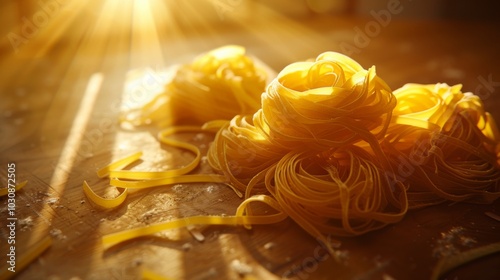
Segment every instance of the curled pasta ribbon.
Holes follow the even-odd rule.
[[[393,92],[399,102],[394,111],[395,121],[389,129],[384,146],[386,152],[392,160],[392,165],[404,175],[408,174],[409,187],[408,194],[411,207],[419,207],[439,203],[445,200],[458,201],[468,201],[478,203],[490,203],[500,197],[500,178],[499,159],[500,139],[498,129],[490,114],[484,111],[483,105],[479,97],[468,93],[462,93],[460,85],[450,86],[443,84],[429,85],[409,84]]]
[[[93,190],[85,180],[83,183],[83,189],[84,193],[90,201],[99,206],[103,208],[109,209],[117,207],[121,205],[125,200],[128,194],[128,190],[123,188],[121,190],[121,194],[114,198],[105,198],[98,195]],[[109,176],[110,172],[114,170],[121,169],[127,166],[140,159],[142,152],[138,152],[121,159],[114,162],[98,170],[97,173],[98,177],[102,178],[108,176]]]
[[[139,181],[129,181],[121,180],[114,178],[110,178],[110,184],[114,186],[123,188],[132,189],[141,189],[153,187],[157,186],[174,184],[187,183],[211,182],[218,183],[225,183],[226,179],[224,176],[212,174],[193,174],[191,175],[185,175],[176,177],[172,177],[156,179]]]
[[[164,144],[173,147],[182,148],[190,151],[194,153],[195,157],[190,163],[183,167],[175,169],[159,172],[121,171],[110,172],[110,184],[127,188],[146,188],[166,185],[170,185],[184,183],[208,182],[215,183],[227,183],[227,178],[219,175],[211,174],[196,174],[186,175],[198,166],[201,158],[201,152],[197,146],[184,142],[168,138],[168,136],[178,133],[187,132],[199,132],[210,131],[210,127],[206,126],[201,128],[197,126],[175,126],[164,129],[160,132],[158,136],[159,141]],[[241,192],[230,184],[226,184],[235,192],[237,196],[241,198],[243,196]],[[116,179],[129,179],[137,181],[122,181]],[[218,123],[216,120],[214,124]]]
[[[116,233],[105,235],[102,240],[104,248],[106,249],[128,240],[140,237],[151,235],[162,231],[187,227],[191,225],[227,225],[234,226],[248,224],[271,224],[279,222],[283,220],[287,217],[281,210],[275,200],[271,197],[263,195],[259,195],[248,199],[238,207],[236,215],[232,216],[194,216],[182,218],[171,221],[123,231]],[[244,215],[246,207],[250,203],[256,201],[262,202],[278,211],[274,214],[270,214],[262,216],[250,216]]]
[[[126,166],[138,160],[142,156],[142,152],[136,153],[125,158],[121,159],[106,166],[97,171],[97,175],[101,178],[106,177],[110,177],[110,185],[118,188],[122,192],[116,198],[105,198],[97,195],[85,181],[83,183],[83,190],[87,197],[98,206],[109,209],[120,206],[125,200],[128,194],[128,189],[142,189],[160,186],[171,185],[182,183],[209,182],[218,183],[227,183],[227,179],[223,176],[212,174],[196,174],[186,175],[198,166],[201,158],[201,152],[197,146],[184,142],[169,138],[171,134],[186,132],[199,132],[204,130],[197,126],[179,126],[167,128],[163,130],[158,134],[158,138],[161,143],[171,146],[188,150],[195,154],[195,158],[188,164],[180,168],[163,171],[141,171],[121,170]],[[244,196],[240,191],[229,184],[226,184],[240,197]]]
[[[9,188],[5,187],[6,188],[0,188],[0,197],[5,196],[7,196],[9,192]],[[15,186],[15,191],[18,191],[22,189],[27,183],[27,181],[23,181]]]
[[[200,125],[210,120],[223,119],[227,120],[238,114],[253,114],[260,106],[260,96],[265,89],[267,76],[264,70],[256,66],[253,59],[245,54],[245,50],[242,46],[229,45],[211,51],[201,55],[189,64],[180,66],[177,70],[172,81],[165,86],[165,90],[142,108],[126,112],[121,120],[136,125],[144,125],[152,123],[161,126],[179,125],[187,123]]]
[[[159,172],[154,171],[150,172],[142,171],[118,170],[111,170],[109,173],[109,177],[123,179],[146,180],[173,177],[183,175],[191,171],[198,166],[201,158],[201,152],[197,146],[184,142],[169,138],[167,137],[175,133],[188,132],[199,132],[202,130],[197,126],[177,126],[175,127],[170,127],[163,130],[158,134],[158,138],[161,143],[174,147],[181,148],[190,151],[195,154],[195,158],[188,164],[180,168]]]
[[[85,194],[90,201],[99,206],[106,209],[110,209],[115,208],[121,205],[125,200],[128,194],[128,190],[126,189],[122,189],[120,194],[117,196],[113,198],[107,198],[99,196],[98,194],[94,192],[92,188],[90,187],[86,181],[84,181],[82,187]]]

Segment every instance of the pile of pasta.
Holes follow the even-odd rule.
[[[237,114],[253,114],[260,106],[260,96],[267,83],[265,70],[256,66],[253,59],[245,54],[245,49],[240,46],[231,45],[213,50],[196,58],[192,63],[179,66],[172,80],[165,86],[165,90],[139,109],[130,110],[121,116],[121,121],[137,125],[153,124],[162,127],[185,123],[200,125],[210,120],[219,119],[230,119]]]
[[[265,71],[256,66],[240,46],[228,46],[203,54],[191,64],[181,67],[163,94],[145,106],[135,124],[163,122],[162,116],[169,113],[168,128],[159,134],[159,140],[167,144],[192,151],[196,156],[192,163],[180,169],[155,172],[121,170],[140,157],[139,153],[109,165],[98,172],[101,177],[109,177],[111,185],[122,189],[120,197],[109,199],[100,197],[84,182],[84,191],[93,202],[108,208],[119,206],[125,199],[127,190],[194,182],[215,182],[228,184],[244,199],[233,216],[193,216],[111,234],[103,238],[104,247],[109,247],[129,239],[171,229],[195,224],[247,226],[280,222],[289,217],[312,236],[323,242],[330,252],[334,251],[327,237],[360,235],[400,221],[408,210],[449,201],[466,201],[476,203],[490,203],[500,197],[500,134],[492,116],[486,112],[480,99],[473,94],[461,92],[461,86],[408,84],[394,91],[378,76],[374,66],[366,70],[350,57],[334,52],[325,52],[312,61],[293,63],[286,67],[266,86]],[[187,131],[203,131],[216,133],[208,152],[208,162],[216,174],[190,174],[200,161],[200,151],[196,146],[171,139],[168,135]],[[274,210],[260,213],[252,205],[257,202],[266,204]]]

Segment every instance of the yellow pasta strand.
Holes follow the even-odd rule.
[[[282,212],[263,216],[243,216],[245,206],[252,201],[259,201],[263,202],[279,211],[278,205],[275,203],[273,198],[266,196],[259,196],[243,204],[237,212],[237,216],[194,216],[178,219],[171,221],[128,230],[103,236],[102,240],[104,248],[106,249],[125,241],[135,238],[151,235],[162,231],[195,225],[228,225],[233,226],[247,224],[271,224],[279,222],[285,219],[286,215]]]
[[[105,167],[97,171],[98,177],[110,176],[110,185],[117,187],[122,188],[121,194],[114,198],[105,198],[97,195],[85,181],[83,183],[83,190],[87,197],[98,206],[108,209],[120,206],[125,200],[128,194],[128,189],[147,188],[156,186],[176,184],[181,183],[204,182],[226,182],[220,176],[204,175],[192,175],[183,177],[181,176],[191,171],[198,166],[201,156],[200,150],[196,146],[180,141],[167,138],[173,134],[183,132],[200,132],[202,128],[195,126],[181,126],[177,127],[172,127],[165,129],[159,133],[158,138],[163,143],[175,147],[186,149],[196,154],[195,159],[187,165],[178,169],[158,172],[131,171],[127,170],[119,170],[134,162],[142,157],[142,152],[136,153],[112,163]],[[149,181],[123,181],[117,179],[147,180]],[[237,195],[241,197],[242,193],[233,188]]]
[[[188,173],[198,166],[201,156],[200,149],[196,146],[185,142],[167,138],[172,134],[182,132],[200,132],[201,128],[197,126],[180,126],[178,127],[172,127],[165,129],[159,133],[158,140],[164,144],[188,150],[195,154],[195,159],[187,165],[178,169],[169,170],[160,172],[132,171],[126,170],[111,170],[109,173],[109,177],[124,179],[133,179],[137,180],[146,179],[155,179],[164,178],[182,175]]]
[[[52,237],[47,236],[36,243],[32,246],[30,246],[26,252],[19,257],[16,261],[15,272],[12,272],[8,270],[4,270],[0,272],[0,279],[9,279],[17,275],[33,261],[38,257],[52,245]]]
[[[18,191],[22,189],[27,183],[27,181],[24,181],[20,183],[15,186],[15,191]],[[5,196],[7,196],[9,192],[8,193],[8,188],[6,187],[4,188],[0,188],[0,197]]]
[[[176,184],[189,183],[201,183],[205,182],[216,183],[224,183],[233,190],[238,197],[243,197],[243,195],[240,191],[229,184],[227,184],[227,180],[224,176],[211,174],[195,174],[193,175],[184,175],[175,177],[155,179],[151,180],[133,181],[126,181],[113,178],[110,179],[110,185],[127,189],[142,189],[161,186]]]
[[[142,279],[145,280],[168,280],[173,279],[161,275],[157,273],[147,269],[143,269],[142,272]]]
[[[223,176],[211,174],[193,174],[191,175],[187,175],[148,180],[136,181],[127,181],[114,178],[110,178],[110,185],[130,189],[141,189],[154,187],[158,186],[175,184],[188,183],[212,182],[215,183],[225,183],[227,179]]]
[[[128,194],[128,190],[126,189],[122,189],[122,192],[117,197],[113,198],[105,198],[100,196],[96,194],[88,184],[85,180],[83,183],[83,190],[88,199],[97,205],[103,208],[109,209],[118,207],[119,206],[124,202]]]
[[[392,184],[391,180],[381,169],[370,155],[355,145],[320,157],[303,153],[290,153],[284,156],[267,175],[266,184],[269,190],[276,198],[285,212],[300,224],[307,231],[317,238],[321,233],[329,235],[359,235],[367,232],[401,220],[406,212],[407,204],[404,186],[397,183]]]
[[[117,197],[113,198],[105,198],[98,195],[91,188],[85,180],[82,187],[84,193],[88,199],[97,205],[103,208],[108,209],[114,208],[120,206],[125,200],[128,194],[128,189],[122,189],[122,192]],[[114,162],[98,170],[97,173],[98,177],[103,178],[101,177],[107,176],[116,169],[121,169],[140,159],[142,152],[138,152],[121,159]]]
[[[138,152],[131,155],[116,161],[98,170],[97,173],[98,177],[101,178],[108,176],[109,176],[110,172],[112,171],[121,169],[138,160],[142,157],[143,153],[142,152]]]

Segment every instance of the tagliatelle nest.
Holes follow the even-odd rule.
[[[238,114],[252,114],[260,107],[260,96],[266,85],[266,71],[256,66],[253,60],[245,54],[245,48],[238,46],[228,46],[213,50],[196,58],[192,63],[180,66],[172,80],[167,84],[163,93],[158,95],[152,100],[139,109],[128,111],[121,118],[122,122],[127,122],[137,125],[154,124],[162,127],[185,123],[201,125],[209,120],[220,119],[229,119]]]

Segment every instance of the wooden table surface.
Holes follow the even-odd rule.
[[[52,235],[54,243],[47,251],[18,275],[18,279],[138,279],[143,268],[173,279],[239,279],[237,261],[259,280],[293,276],[300,279],[425,279],[429,277],[441,250],[461,251],[500,241],[500,222],[487,216],[486,211],[500,215],[500,200],[490,205],[446,204],[411,212],[399,223],[358,238],[338,238],[342,243],[338,250],[344,262],[338,263],[329,258],[323,261],[313,261],[320,245],[289,220],[270,226],[256,226],[252,229],[213,226],[199,229],[206,240],[198,241],[185,229],[167,232],[154,238],[144,238],[104,251],[99,240],[105,234],[180,217],[199,214],[233,214],[240,201],[226,186],[210,184],[187,184],[154,189],[129,196],[123,206],[111,211],[98,210],[83,196],[82,183],[85,179],[101,194],[115,194],[95,175],[96,170],[113,160],[140,150],[144,151],[143,161],[134,169],[155,170],[180,166],[192,160],[191,154],[168,147],[161,147],[155,138],[154,129],[130,130],[120,127],[118,120],[121,103],[131,101],[143,102],[165,82],[164,71],[171,65],[188,62],[199,53],[227,44],[238,44],[276,71],[293,62],[314,57],[324,51],[353,51],[351,56],[367,68],[376,64],[378,73],[394,90],[408,82],[462,84],[465,91],[475,91],[483,98],[486,107],[500,124],[500,28],[492,23],[393,19],[385,26],[379,25],[361,43],[359,32],[377,20],[372,17],[326,16],[285,17],[265,8],[253,17],[232,10],[208,23],[195,13],[189,20],[184,18],[186,11],[145,5],[136,7],[116,1],[104,1],[91,9],[75,2],[49,18],[49,22],[16,48],[7,41],[0,45],[0,159],[2,186],[6,184],[7,163],[15,162],[17,181],[28,180],[28,185],[16,196],[16,213],[18,220],[16,235],[18,256],[43,236]],[[500,254],[495,254],[476,261],[451,272],[445,279],[500,279]],[[211,135],[184,134],[178,137],[197,144],[206,152]],[[5,269],[7,228],[1,226],[0,268]],[[7,210],[6,198],[0,200],[0,222],[6,224]],[[128,90],[137,90],[136,99],[128,101],[124,94]],[[140,80],[135,89],[125,88],[132,80]]]

